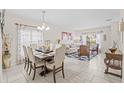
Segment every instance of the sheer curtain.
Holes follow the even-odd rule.
[[[32,44],[37,44],[37,45],[41,43],[42,43],[43,39],[43,35],[42,31],[40,31],[35,28],[24,26],[19,26],[18,29],[18,63],[22,63],[23,61],[24,56],[23,45],[27,46],[26,47],[31,45]]]

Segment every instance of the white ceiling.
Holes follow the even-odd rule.
[[[97,10],[93,9],[88,10],[86,9],[77,9],[79,10],[75,9],[45,9],[46,12],[45,19],[47,23],[52,24],[56,26],[59,26],[64,28],[65,26],[65,28],[74,29],[79,29],[93,27],[103,25],[107,25],[111,23],[113,21],[117,20],[119,17],[119,10],[114,10],[116,9],[111,10],[109,9],[105,10],[101,9]],[[30,20],[35,21],[41,22],[42,21],[41,14],[42,10],[40,9],[19,9],[21,10],[15,9],[10,9],[12,10],[8,10],[6,11],[14,14],[20,17],[25,18]],[[111,21],[107,21],[105,20],[110,20],[108,19],[112,19]]]

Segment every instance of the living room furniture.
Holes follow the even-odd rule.
[[[79,48],[80,47],[76,47],[72,48],[66,48],[66,53],[64,54],[68,55],[72,54],[77,53],[77,52]]]
[[[93,55],[97,55],[99,51],[99,44],[95,44],[95,45],[90,46],[92,45],[88,46],[90,45],[80,45],[80,47],[78,51],[79,52],[79,56],[87,56],[88,60],[90,60],[90,56]],[[96,54],[93,53],[96,52]]]
[[[90,46],[90,49],[91,53],[96,52],[98,56],[99,50],[99,44],[94,44],[96,45]]]
[[[45,73],[45,69],[44,62],[37,62],[37,60],[36,60],[34,55],[33,54],[32,48],[28,47],[28,54],[30,63],[30,67],[29,76],[31,72],[31,70],[34,70],[33,79],[32,77],[33,81],[35,79],[36,69],[41,68],[43,69],[44,67],[44,71]],[[39,61],[39,60],[38,59],[38,61]],[[45,75],[45,74],[44,73],[44,75]]]
[[[79,51],[79,56],[87,56],[89,61],[90,59],[90,50],[89,46],[85,45],[80,45],[80,47],[78,51]]]
[[[107,74],[111,74],[119,77],[122,78],[122,67],[123,55],[122,54],[112,53],[105,53],[106,57],[104,60],[104,62],[106,66],[105,73]],[[121,72],[121,74],[119,75],[108,71],[109,69],[109,68],[117,70],[120,70]]]
[[[48,62],[46,64],[47,68],[51,69],[52,71],[53,69],[53,75],[54,83],[56,83],[56,79],[55,75],[59,72],[62,71],[63,78],[65,78],[64,71],[64,65],[65,51],[65,47],[63,46],[57,49],[56,50],[54,57],[54,61],[53,59],[54,62],[52,64]]]

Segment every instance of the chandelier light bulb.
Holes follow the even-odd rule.
[[[45,29],[45,25],[41,25],[43,26],[40,28]]]
[[[42,25],[43,26],[38,26],[37,29],[41,30],[45,30],[46,31],[50,30],[50,27],[46,24],[45,20],[44,16],[45,18],[45,11],[42,11],[42,15],[43,13],[42,18],[43,19],[42,22],[43,22]]]
[[[50,30],[50,27],[47,26],[45,30],[47,31]]]
[[[36,28],[40,30],[42,28],[39,26]]]

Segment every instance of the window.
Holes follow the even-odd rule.
[[[28,46],[30,46],[30,44],[37,44],[37,45],[41,43],[42,43],[43,39],[43,35],[42,31],[40,31],[34,28],[24,27],[26,28],[20,28],[22,29],[18,30],[18,61],[20,61],[24,58],[23,45]]]

